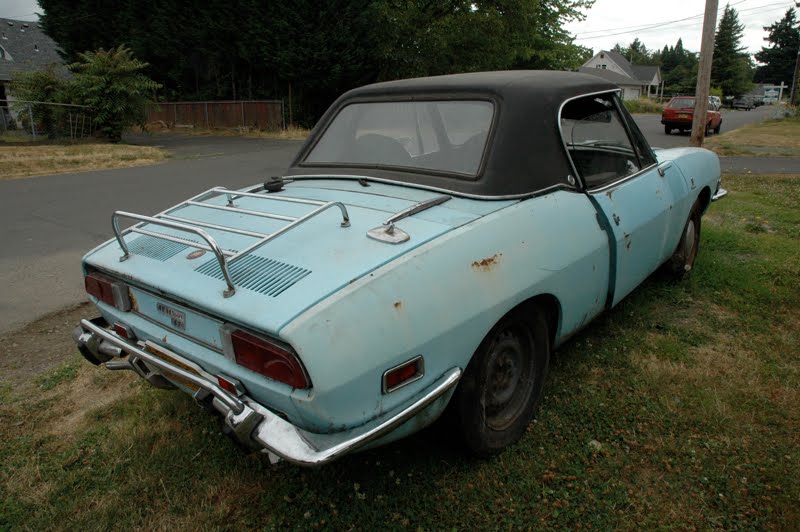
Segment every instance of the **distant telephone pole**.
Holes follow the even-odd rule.
[[[714,47],[714,42],[718,4],[718,0],[706,0],[697,82],[695,94],[695,105],[692,130],[690,141],[690,146],[701,147],[704,139],[706,127],[706,117],[709,104],[710,80]]]
[[[790,97],[790,105],[797,105],[798,101],[798,84],[800,81],[800,50],[798,50],[792,85]]]

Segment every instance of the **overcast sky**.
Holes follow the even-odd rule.
[[[589,10],[585,21],[569,24],[567,29],[577,36],[577,43],[597,51],[613,47],[615,43],[626,45],[638,37],[649,50],[660,49],[665,45],[674,45],[679,37],[683,39],[684,48],[699,53],[705,0],[595,0],[594,6]],[[742,44],[752,53],[758,52],[765,43],[763,39],[766,35],[762,28],[782,18],[787,9],[795,5],[792,0],[731,0],[730,4],[738,11],[740,22],[746,27]],[[0,18],[12,18],[20,20],[36,20],[35,12],[41,11],[35,0],[0,0]],[[720,0],[719,19],[726,1]]]
[[[638,37],[649,50],[661,49],[666,45],[673,46],[680,37],[686,49],[699,53],[705,0],[595,0],[594,6],[586,13],[586,21],[568,24],[567,29],[577,36],[577,43],[597,51],[611,48],[617,43],[625,46]],[[742,44],[753,54],[767,44],[763,39],[767,34],[762,28],[782,18],[786,11],[795,4],[792,0],[731,0],[730,5],[738,12],[739,20],[745,27]],[[718,23],[726,4],[725,0],[719,0]]]

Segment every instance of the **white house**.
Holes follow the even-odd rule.
[[[623,91],[623,100],[636,99],[642,96],[648,96],[658,95],[658,89],[662,82],[659,66],[639,65],[633,65],[619,53],[602,50],[589,59],[578,71],[595,75],[620,86]]]

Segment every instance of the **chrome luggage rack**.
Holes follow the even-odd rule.
[[[258,190],[267,192],[263,185],[244,192],[230,190],[223,187],[216,187],[195,196],[152,217],[123,211],[116,211],[112,216],[112,224],[115,237],[123,252],[119,260],[124,261],[130,258],[131,254],[123,237],[132,232],[170,241],[214,253],[227,286],[222,295],[227,298],[234,295],[236,290],[229,271],[229,265],[254,251],[272,240],[334,206],[340,209],[342,217],[340,226],[344,228],[351,226],[346,206],[340,202],[327,202],[254,193]],[[188,206],[194,206],[289,222],[273,233],[263,233],[192,220],[176,216],[170,213]],[[267,212],[239,208],[235,206],[235,201],[242,197],[249,197],[265,200],[313,206],[317,208],[299,217],[295,217]],[[243,250],[236,252],[222,249],[212,236],[202,228],[210,229],[252,237],[258,239]],[[148,224],[158,225],[200,236],[207,244],[201,243],[171,235],[150,231],[142,227]],[[119,218],[128,218],[140,222],[122,231],[119,226]],[[221,205],[204,202],[222,195],[227,196],[227,205]]]

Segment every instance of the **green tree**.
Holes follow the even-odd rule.
[[[660,54],[662,76],[664,81],[664,91],[665,95],[693,94],[695,90],[698,68],[698,59],[695,53],[685,50],[683,46],[682,39],[679,38],[674,47],[664,47]]]
[[[575,44],[563,25],[581,17],[594,0],[348,0],[271,2],[260,0],[120,0],[112,3],[95,0],[38,0],[44,12],[41,22],[46,32],[58,42],[68,60],[75,61],[83,51],[126,45],[135,56],[148,64],[144,73],[164,86],[161,95],[172,100],[278,98],[287,99],[291,90],[294,118],[310,126],[337,95],[351,88],[374,81],[457,72],[515,68],[571,69],[579,66],[588,50]]]
[[[631,64],[638,65],[658,65],[659,63],[660,55],[657,50],[655,53],[649,51],[645,45],[636,37],[626,48],[617,43],[611,50],[623,55]]]
[[[790,7],[781,20],[777,21],[769,26],[762,28],[769,33],[765,40],[772,44],[768,47],[764,47],[755,54],[755,59],[764,65],[757,68],[754,78],[757,82],[778,84],[782,82],[790,83],[794,75],[795,64],[800,47],[800,26],[797,21],[795,9]]]
[[[142,121],[146,102],[152,101],[155,91],[161,86],[141,73],[148,65],[136,59],[128,48],[121,46],[115,49],[94,51],[78,54],[79,61],[68,67],[75,75],[73,83],[76,97],[82,104],[90,106],[93,111],[93,121],[96,127],[113,142],[118,142],[125,128]]]
[[[29,109],[34,118],[36,130],[52,139],[58,136],[67,128],[66,119],[69,110],[65,107],[43,103],[35,103],[29,104],[24,102],[72,103],[72,87],[64,72],[58,71],[54,66],[40,70],[17,73],[13,84],[14,98],[20,102],[15,105],[17,111],[23,120],[30,120],[28,113]],[[26,124],[27,130],[31,124]]]
[[[744,28],[739,22],[737,11],[727,4],[717,27],[713,56],[711,78],[712,85],[720,87],[725,95],[738,97],[749,91],[752,86],[752,63],[748,54],[744,52],[745,48],[741,44]]]

